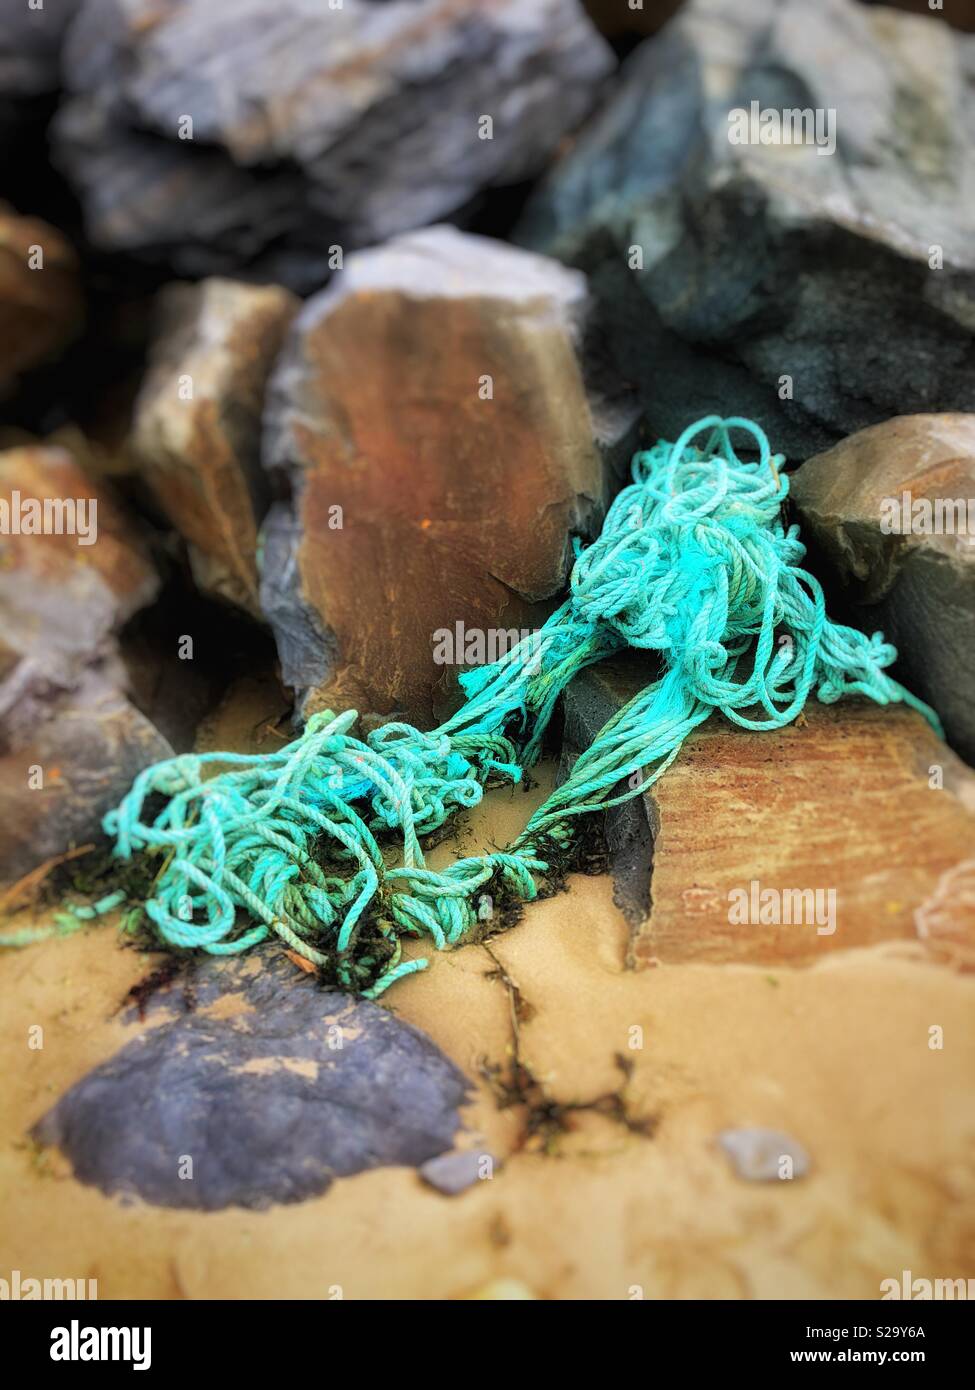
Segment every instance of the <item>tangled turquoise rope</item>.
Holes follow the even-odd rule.
[[[439,950],[462,941],[477,923],[477,895],[491,883],[526,901],[535,897],[554,850],[569,846],[576,817],[625,801],[657,779],[674,760],[686,736],[716,709],[747,730],[775,729],[795,719],[813,690],[823,703],[858,693],[882,704],[905,701],[938,726],[935,714],[884,673],[897,654],[883,639],[830,622],[818,581],[799,567],[805,551],[795,526],[785,529],[781,511],[789,486],[762,430],[748,420],[710,417],[633,458],[632,483],[614,500],[597,541],[577,551],[567,599],[543,626],[495,663],[460,675],[466,703],[431,734],[393,722],[361,739],[352,734],[357,712],[315,714],[296,741],[272,755],[183,755],[145,770],[104,825],[123,860],[144,849],[166,855],[146,910],[164,943],[219,954],[243,952],[274,934],[315,965],[330,968],[342,983],[373,998],[426,961],[400,959],[403,935],[428,936]],[[477,804],[489,779],[515,783],[536,760],[558,696],[580,669],[628,646],[660,653],[663,673],[609,722],[507,850],[460,859],[440,872],[426,867],[421,840],[461,809]],[[746,436],[753,460],[743,462],[731,443],[733,431]],[[162,794],[167,804],[150,820],[145,819],[147,799]],[[389,840],[398,840],[397,860],[390,863]]]

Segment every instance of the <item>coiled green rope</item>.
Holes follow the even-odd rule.
[[[748,420],[710,417],[633,458],[632,483],[614,500],[598,540],[577,552],[568,598],[543,626],[495,663],[460,675],[466,703],[432,734],[394,722],[360,739],[351,734],[357,712],[316,714],[297,740],[273,755],[183,755],[145,770],[104,825],[123,860],[144,849],[168,855],[146,909],[163,942],[222,955],[244,951],[273,935],[353,989],[373,997],[427,962],[399,958],[402,935],[429,936],[438,949],[461,942],[477,923],[476,897],[490,882],[530,901],[555,849],[568,847],[576,817],[627,800],[658,778],[673,761],[688,733],[716,710],[747,729],[777,728],[795,719],[813,690],[827,704],[853,693],[882,703],[906,701],[939,727],[934,713],[884,673],[897,654],[884,640],[828,621],[820,584],[799,566],[805,552],[796,527],[785,528],[780,514],[789,484],[761,429]],[[559,694],[578,670],[628,646],[661,653],[664,673],[610,720],[507,851],[462,858],[439,873],[426,867],[420,838],[480,799],[489,778],[516,782],[537,756]],[[742,461],[731,444],[734,430],[746,436],[754,461]],[[144,819],[147,799],[160,794],[167,803],[151,820]],[[389,863],[389,837],[398,840],[398,859]]]

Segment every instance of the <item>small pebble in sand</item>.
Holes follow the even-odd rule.
[[[803,1177],[810,1169],[810,1158],[801,1144],[783,1133],[769,1129],[753,1127],[723,1130],[716,1139],[728,1157],[737,1175],[747,1181],[764,1181],[787,1180]]]
[[[475,1150],[452,1150],[441,1154],[423,1163],[418,1170],[422,1179],[429,1185],[444,1195],[455,1197],[487,1175],[493,1173],[495,1161],[492,1155]]]

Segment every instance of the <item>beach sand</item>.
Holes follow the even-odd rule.
[[[529,907],[520,923],[483,945],[429,955],[431,968],[396,985],[383,1001],[401,1017],[427,1032],[476,1083],[462,1141],[496,1157],[493,1176],[454,1198],[435,1193],[410,1169],[382,1169],[337,1181],[324,1196],[293,1206],[203,1214],[122,1202],[76,1182],[62,1156],[31,1144],[28,1128],[69,1086],[148,1023],[124,1022],[116,1010],[127,990],[159,960],[122,947],[111,924],[0,956],[3,1091],[0,1110],[0,1273],[19,1268],[23,1276],[95,1278],[100,1298],[454,1298],[519,1291],[545,1299],[878,1297],[885,1277],[975,1277],[975,979],[931,962],[913,942],[834,952],[807,968],[687,964],[625,971],[626,927],[614,906],[609,878],[574,876],[568,891]],[[808,1177],[752,1184],[736,1176],[714,1138],[721,1129],[745,1125],[770,1126],[800,1141],[813,1159]],[[538,789],[492,792],[435,861],[513,836],[552,780],[547,767]],[[43,1048],[29,1048],[30,1029],[43,1026]],[[943,1029],[943,1047],[929,1047],[931,1028]]]

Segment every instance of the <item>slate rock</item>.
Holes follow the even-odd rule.
[[[377,1005],[319,988],[279,955],[267,954],[199,965],[190,979],[158,996],[146,1030],[69,1090],[35,1127],[34,1136],[42,1144],[57,1144],[71,1161],[76,1178],[109,1193],[137,1197],[156,1205],[214,1211],[232,1206],[259,1209],[324,1193],[335,1179],[384,1165],[419,1165],[452,1144],[470,1083],[430,1039]],[[160,1004],[167,1004],[168,1021],[159,1022]]]
[[[84,313],[75,252],[60,232],[38,218],[21,216],[6,204],[0,203],[0,396],[10,393],[23,373],[55,357],[79,331]],[[31,262],[36,260],[39,247],[44,261],[33,269]]]
[[[455,666],[478,651],[456,641],[456,627],[493,636],[537,628],[564,587],[571,562],[570,536],[595,525],[632,421],[624,407],[589,402],[580,355],[586,292],[584,277],[547,259],[445,226],[401,236],[384,247],[350,257],[341,276],[306,304],[294,322],[268,389],[263,456],[267,468],[286,477],[291,502],[273,505],[265,529],[261,605],[277,639],[284,681],[296,689],[303,714],[328,706],[378,714],[401,709],[414,721],[430,723],[446,672],[434,655],[450,656]],[[451,634],[452,649],[437,652],[439,631]]]
[[[784,1134],[773,1130],[755,1127],[744,1127],[724,1130],[717,1137],[717,1142],[729,1159],[737,1175],[747,1181],[760,1182],[783,1181],[804,1177],[810,1169],[810,1157],[800,1143]],[[783,1174],[783,1160],[788,1160],[787,1179]]]
[[[158,576],[132,522],[103,485],[95,483],[63,448],[26,447],[0,452],[0,506],[7,509],[8,532],[0,535],[0,840],[0,879],[15,878],[74,845],[101,838],[101,817],[118,802],[140,769],[172,753],[168,743],[128,699],[124,669],[118,656],[117,635],[128,619],[157,596]],[[17,534],[16,518],[23,525],[27,503],[74,504],[72,532],[70,510],[50,512],[50,522],[63,525],[61,532]]]
[[[689,736],[671,768],[642,795],[607,814],[616,899],[628,916],[633,936],[630,959],[636,966],[691,961],[805,965],[821,959],[826,951],[918,937],[915,914],[935,893],[944,876],[970,860],[975,839],[975,776],[919,715],[906,708],[850,699],[826,707],[812,700],[800,721],[777,731],[751,732],[714,715]],[[654,678],[659,668],[645,655],[633,653],[589,668],[574,679],[565,695],[567,734],[578,741],[563,750],[566,768],[580,751],[585,729],[593,731]],[[956,901],[956,932],[975,941],[975,919]],[[774,890],[764,909],[761,893]]]
[[[937,22],[840,0],[809,6],[802,0],[689,0],[673,21],[629,56],[608,101],[555,166],[527,206],[515,239],[587,270],[618,376],[634,383],[648,409],[651,434],[672,439],[698,417],[712,413],[755,417],[786,456],[798,460],[900,410],[972,410],[975,404],[975,207],[969,191],[975,178],[975,150],[966,135],[973,119],[973,39]],[[812,144],[731,143],[729,111],[750,111],[754,101],[760,110],[835,110],[835,152],[821,155]]]
[[[161,291],[148,369],[134,409],[131,445],[141,471],[166,517],[187,541],[194,576],[200,589],[258,616],[257,528],[267,508],[266,479],[259,462],[260,424],[267,378],[298,302],[290,292],[278,286],[255,286],[213,277],[196,285],[175,284]]]
[[[859,624],[870,631],[880,628],[898,648],[902,678],[940,713],[949,742],[970,762],[975,763],[975,413],[901,416],[861,431],[808,461],[794,474],[790,490],[804,532],[833,568],[855,610]],[[940,528],[929,535],[922,527]]]
[[[133,706],[122,690],[122,671],[111,659],[76,670],[68,685],[30,657],[22,659],[0,684],[0,881],[15,880],[47,859],[79,845],[102,840],[102,817],[117,805],[143,767],[173,756],[173,750],[152,723]]]
[[[436,0],[345,0],[341,8],[303,0],[239,0],[231,9],[198,0],[159,7],[155,0],[84,0],[66,40],[62,69],[69,94],[54,125],[55,156],[79,190],[93,244],[163,259],[180,275],[222,273],[260,262],[262,271],[303,292],[321,285],[328,274],[331,246],[360,247],[464,209],[480,191],[527,180],[544,166],[565,134],[582,120],[615,59],[575,0],[455,0],[447,6]],[[480,117],[493,118],[492,139],[479,138]]]

